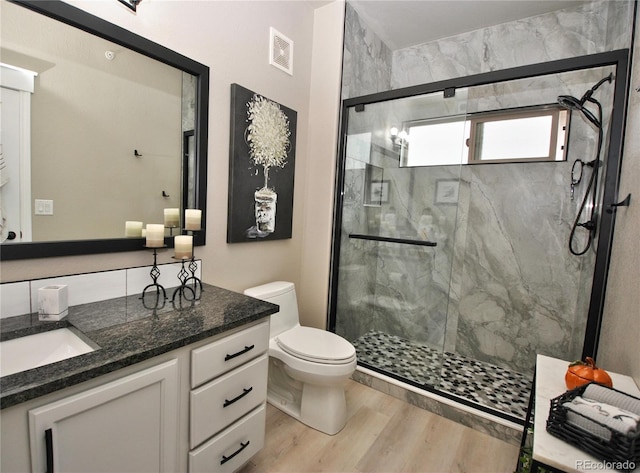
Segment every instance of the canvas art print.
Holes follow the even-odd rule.
[[[275,102],[237,84],[231,84],[231,133],[227,238],[228,243],[272,240],[291,238],[292,233],[293,194],[294,182],[296,128],[297,112]]]

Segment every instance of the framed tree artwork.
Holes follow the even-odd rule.
[[[227,237],[227,243],[260,241],[292,238],[292,224],[297,112],[256,93],[237,84],[231,84],[231,113],[229,183]]]

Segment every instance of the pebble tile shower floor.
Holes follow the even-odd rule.
[[[379,331],[371,331],[351,343],[356,347],[358,360],[416,383],[434,386],[441,390],[490,408],[509,414],[521,420],[525,417],[532,379],[528,376],[493,365],[448,352],[443,353],[430,347]]]

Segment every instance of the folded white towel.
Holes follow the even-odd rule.
[[[624,424],[628,430],[635,431],[637,428],[640,421],[640,416],[621,408],[606,403],[593,401],[579,396],[577,396],[570,402],[574,405],[582,405],[592,409],[596,420],[601,419],[599,416],[603,416],[610,419],[618,420]]]
[[[640,416],[640,399],[619,391],[614,390],[595,383],[587,385],[582,395],[583,398],[612,405],[633,413]]]
[[[593,435],[602,439],[608,442],[611,440],[612,432],[611,430],[575,412],[568,408],[567,415],[567,424],[572,425],[592,434]]]
[[[581,415],[577,416],[568,414],[567,421],[592,433],[607,440],[610,435],[600,424],[605,426],[612,430],[628,436],[636,433],[640,424],[640,416],[626,410],[608,404],[587,399],[577,396],[572,401],[563,403],[568,410]],[[597,424],[589,421],[595,421]]]

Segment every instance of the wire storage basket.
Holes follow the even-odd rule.
[[[588,386],[595,383],[589,383],[568,391],[552,400],[547,421],[547,430],[550,434],[571,444],[591,455],[601,460],[621,465],[620,470],[633,469],[640,464],[640,426],[626,434],[622,433],[606,424],[569,409],[563,404],[572,402],[577,396],[582,396]],[[618,393],[626,398],[640,403],[640,399],[618,390],[598,385],[599,388],[608,390],[612,393]],[[567,417],[570,412],[571,418],[569,422]]]

